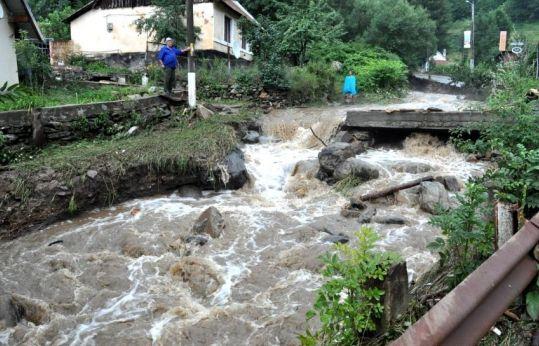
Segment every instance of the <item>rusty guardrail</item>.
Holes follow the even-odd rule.
[[[462,346],[476,344],[490,329],[507,308],[524,290],[537,275],[537,261],[528,254],[539,241],[539,214],[537,214],[518,232],[487,260],[433,307],[426,314],[390,345],[397,346],[457,345]]]

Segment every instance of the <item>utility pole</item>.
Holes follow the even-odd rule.
[[[193,4],[193,0],[186,0],[187,34],[187,44],[191,49],[188,56],[188,104],[190,108],[196,108],[196,83],[195,62],[194,60],[195,56],[195,46],[194,27]]]
[[[475,64],[475,0],[466,0],[467,3],[471,4],[472,27],[471,30],[471,49],[470,68],[474,70]]]

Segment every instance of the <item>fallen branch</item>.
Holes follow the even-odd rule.
[[[319,140],[326,148],[327,146],[327,144],[318,136],[317,135],[312,128],[312,126],[309,127],[309,128],[315,138]]]
[[[364,194],[358,198],[352,198],[356,201],[368,201],[379,198],[385,197],[401,190],[407,189],[418,185],[426,181],[430,181],[434,180],[434,177],[429,175],[418,179],[401,184],[393,186],[380,190]]]

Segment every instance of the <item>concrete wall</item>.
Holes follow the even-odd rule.
[[[148,33],[138,33],[135,23],[137,19],[148,16],[154,13],[154,7],[146,6],[147,7],[104,9],[96,9],[89,11],[71,22],[71,38],[75,45],[78,46],[81,52],[96,53],[124,53],[145,52],[148,39]],[[107,29],[107,24],[112,24],[113,27],[111,33]]]
[[[167,101],[158,96],[150,96],[136,100],[96,103],[81,105],[69,105],[36,109],[30,112],[25,110],[0,112],[0,130],[8,139],[8,145],[24,144],[28,145],[32,143],[32,120],[37,112],[40,116],[47,142],[67,142],[86,137],[91,138],[104,131],[109,127],[116,127],[118,133],[125,132],[132,121],[134,114],[141,116],[141,121],[145,124],[156,124],[171,116],[170,106]]]
[[[17,69],[17,64],[15,50],[13,46],[14,40],[14,33],[13,28],[8,21],[8,12],[4,2],[0,0],[0,5],[4,13],[3,18],[0,19],[0,86],[4,84],[7,81],[9,85],[19,83]]]
[[[242,37],[241,32],[238,26],[239,15],[221,3],[215,4],[214,25],[214,50],[227,54],[229,47],[230,49],[230,54],[234,54],[232,52],[233,43],[237,41],[241,48]],[[232,21],[231,43],[227,43],[225,40],[225,29],[224,31],[225,16],[228,16]],[[241,58],[250,61],[254,58],[249,49],[245,50],[241,49]]]

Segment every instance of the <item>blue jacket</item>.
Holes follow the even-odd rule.
[[[170,48],[167,46],[163,46],[165,47],[162,47],[157,56],[158,60],[162,61],[165,67],[175,69],[177,66],[177,56],[180,56],[183,52],[180,50],[174,47]]]

